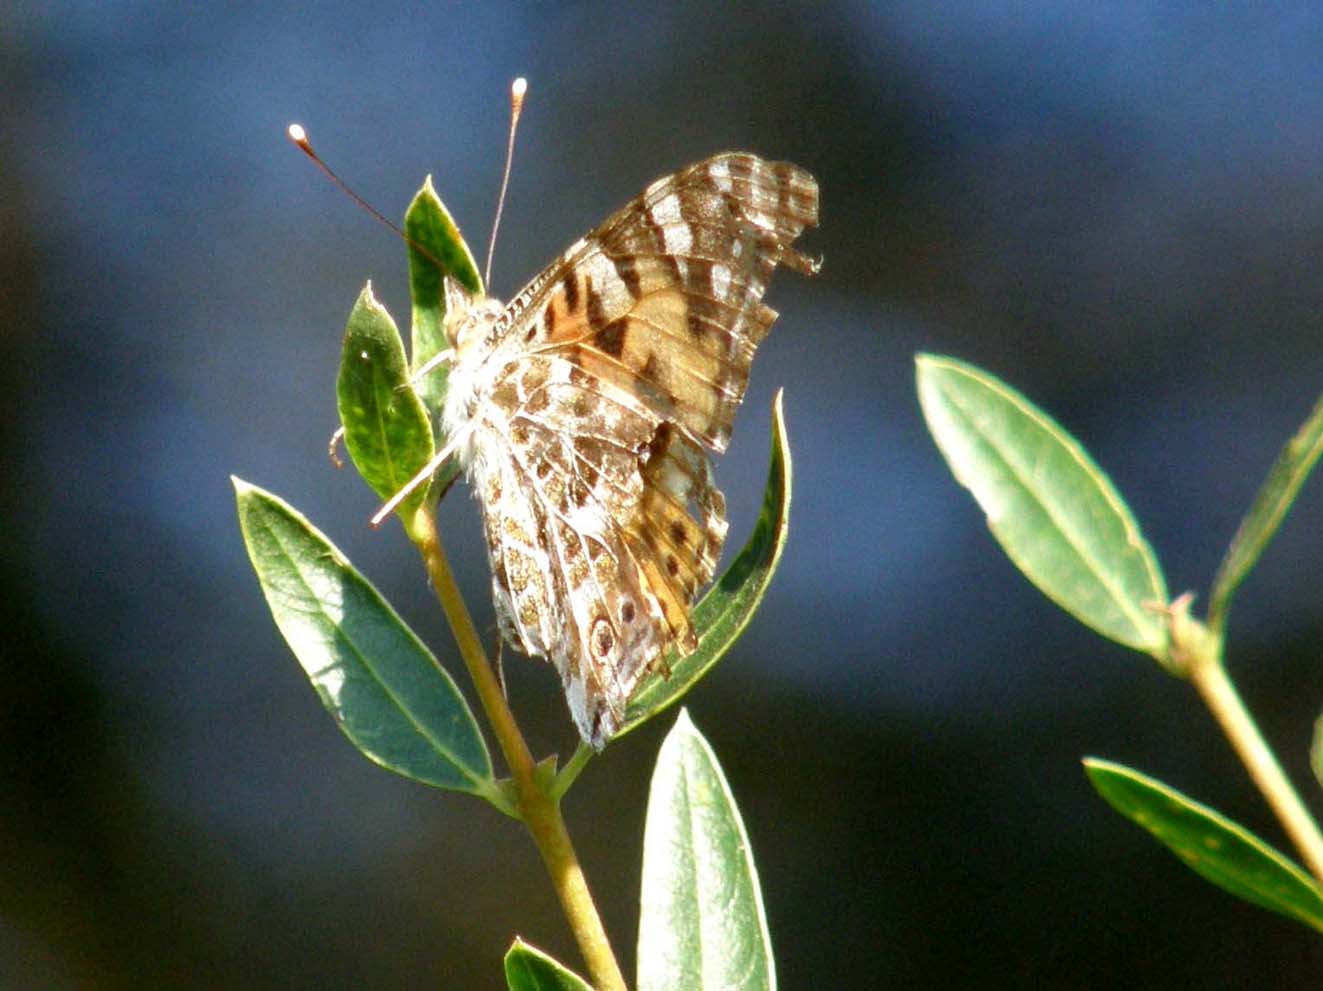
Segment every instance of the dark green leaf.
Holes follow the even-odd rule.
[[[1165,582],[1152,552],[1122,498],[1077,441],[1018,392],[975,367],[940,355],[917,356],[918,395],[929,428],[957,480],[971,491],[986,515],[990,529],[1014,564],[1046,595],[1102,635],[1166,661],[1166,627],[1163,615],[1154,608],[1167,605]]]
[[[1116,810],[1148,831],[1194,871],[1233,895],[1323,931],[1323,892],[1310,876],[1289,859],[1239,825],[1156,780],[1125,766],[1097,759],[1085,759],[1086,772],[1095,788]]]
[[[782,395],[779,391],[774,402],[771,457],[762,510],[751,536],[731,566],[693,610],[692,620],[700,642],[697,650],[681,660],[670,659],[670,678],[655,674],[645,680],[632,696],[617,738],[676,702],[719,661],[744,631],[761,602],[779,562],[786,541],[791,497],[792,467],[782,407]]]
[[[428,413],[410,385],[400,335],[387,311],[374,298],[369,283],[356,302],[347,325],[337,386],[338,408],[345,431],[345,444],[361,476],[383,500],[395,494],[424,466],[434,453],[433,436]],[[428,486],[422,486],[399,507],[402,517],[418,507],[425,495]]]
[[[592,991],[590,985],[544,952],[516,938],[504,960],[506,978],[509,991]]]
[[[660,751],[651,784],[645,830],[638,949],[638,991],[770,991],[775,988],[775,971],[759,882],[746,832],[727,782],[711,749],[683,709]]]
[[[1301,487],[1323,453],[1323,398],[1321,398],[1303,425],[1286,445],[1273,466],[1233,539],[1212,585],[1208,615],[1208,626],[1217,637],[1223,634],[1231,599],[1237,587],[1258,560],[1296,498]]]
[[[470,251],[454,221],[438,197],[428,176],[406,212],[404,227],[409,243],[409,263],[412,304],[412,369],[420,368],[435,355],[449,346],[444,333],[445,300],[442,277],[448,273],[474,294],[483,292],[482,282]],[[431,409],[438,410],[444,398],[447,369],[443,364],[416,383],[415,387]]]
[[[481,795],[506,811],[508,804],[493,778],[490,756],[470,710],[451,678],[401,619],[332,543],[300,514],[276,496],[234,478],[239,518],[247,549],[276,624],[331,715],[354,744],[372,760],[400,774],[431,785]]]

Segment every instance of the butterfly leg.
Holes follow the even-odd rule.
[[[447,348],[435,354],[411,375],[406,384],[410,387],[413,387],[428,374],[439,366],[452,360],[454,356],[454,350]]]
[[[345,437],[345,429],[342,425],[332,435],[328,443],[328,454],[333,465],[338,469],[344,469],[345,463],[339,452],[339,448]]]
[[[384,504],[371,519],[371,526],[376,529],[413,491],[430,480],[433,474],[451,458],[460,445],[467,441],[470,430],[463,430],[453,435],[440,451],[412,478]]]

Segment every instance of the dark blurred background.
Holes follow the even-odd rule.
[[[0,986],[19,988],[501,988],[500,958],[515,933],[580,966],[533,849],[518,827],[478,802],[400,780],[363,760],[335,730],[273,626],[238,535],[230,472],[286,496],[334,538],[453,668],[456,656],[415,556],[398,531],[366,528],[376,500],[354,475],[326,463],[340,331],[365,279],[407,324],[404,249],[313,171],[282,135],[293,119],[369,201],[398,216],[427,172],[481,253],[495,205],[511,78],[527,74],[531,87],[493,285],[506,298],[566,245],[660,175],[728,147],[797,161],[821,178],[822,226],[805,243],[827,260],[816,281],[781,274],[770,296],[783,317],[761,353],[731,451],[719,466],[739,546],[757,515],[773,391],[784,385],[797,475],[791,542],[773,590],[747,637],[688,702],[725,765],[758,856],[783,988],[841,987],[1317,988],[1323,963],[1318,935],[1213,890],[1094,796],[1078,764],[1089,753],[1137,765],[1286,845],[1189,687],[1082,629],[1013,572],[926,434],[914,398],[912,357],[919,349],[960,355],[1006,378],[1049,409],[1090,448],[1130,501],[1176,591],[1203,591],[1258,482],[1323,385],[1323,9],[1317,2],[1017,3],[450,6],[380,4],[9,4],[0,16],[0,347],[0,456],[5,542],[0,581]],[[1316,479],[1235,604],[1229,657],[1233,672],[1308,801],[1321,807],[1304,755],[1323,696],[1323,487]],[[632,972],[643,807],[651,764],[669,717],[610,748],[567,799],[567,815],[628,973]],[[540,752],[568,751],[575,739],[551,670],[509,658],[512,693]],[[459,575],[485,623],[491,616],[475,504],[459,489],[440,513]]]

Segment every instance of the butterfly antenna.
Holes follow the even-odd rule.
[[[287,128],[287,134],[292,143],[305,153],[317,168],[335,185],[373,218],[397,235],[411,247],[434,264],[440,271],[445,271],[445,267],[433,254],[411,237],[400,227],[388,219],[344,182],[324,161],[313,148],[305,130],[301,125],[294,123]]]
[[[525,78],[519,77],[514,80],[511,86],[511,115],[507,146],[507,152],[504,170],[487,256],[484,277],[484,284],[490,284],[494,247],[503,209],[511,171],[516,132],[528,83]]]

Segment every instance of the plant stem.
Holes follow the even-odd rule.
[[[572,785],[592,757],[595,752],[588,745],[580,742],[573,755],[557,775],[551,787],[550,793],[554,800],[559,801]]]
[[[1209,637],[1211,651],[1199,651],[1189,658],[1189,677],[1223,729],[1256,784],[1314,877],[1323,883],[1323,835],[1287,778],[1275,756],[1266,743],[1227,674],[1221,658],[1220,640]]]
[[[422,555],[431,582],[454,635],[462,657],[511,772],[517,794],[518,810],[544,861],[595,988],[599,991],[628,991],[574,849],[558,803],[538,784],[535,760],[517,724],[454,579],[429,508],[423,507],[408,521],[407,530]]]

